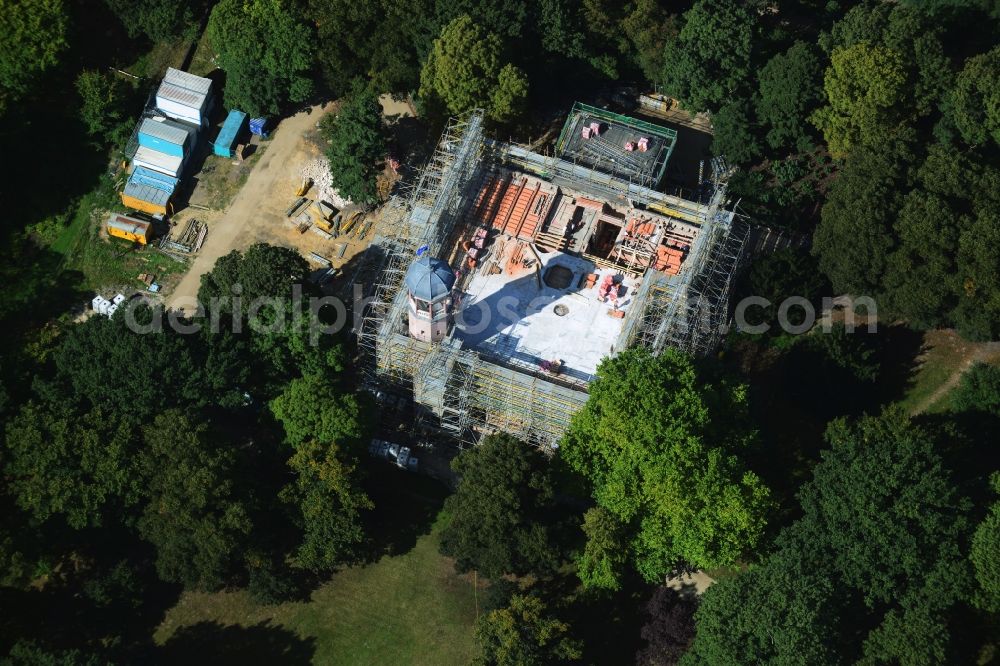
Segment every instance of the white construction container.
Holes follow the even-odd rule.
[[[113,300],[113,304],[117,306],[124,302],[126,298],[123,294],[119,293],[111,300]]]
[[[117,304],[111,304],[107,309],[107,313],[106,313],[109,319],[112,318],[119,307]]]
[[[156,94],[156,106],[167,115],[173,118],[190,122],[200,125],[204,124],[210,105],[212,83],[210,79],[199,77],[173,68],[169,68]]]
[[[107,308],[110,304],[110,302],[102,296],[98,295],[92,299],[92,306],[93,310],[101,314],[106,314]]]
[[[183,163],[183,158],[166,154],[140,145],[133,158],[133,164],[137,167],[143,167],[171,177],[178,177],[182,169]]]

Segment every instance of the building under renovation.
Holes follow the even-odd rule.
[[[481,112],[451,122],[411,192],[390,202],[361,272],[372,286],[358,336],[366,357],[368,386],[379,394],[412,399],[420,421],[462,442],[471,442],[484,433],[503,430],[544,447],[555,444],[584,402],[601,360],[631,346],[642,345],[657,353],[669,345],[700,356],[715,349],[728,318],[728,292],[749,230],[726,206],[724,168],[717,162],[702,201],[685,200],[657,191],[678,136],[675,131],[579,104],[571,110],[553,155],[542,155],[515,144],[494,142],[484,136]]]

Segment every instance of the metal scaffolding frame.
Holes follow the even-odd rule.
[[[742,218],[722,208],[725,196],[725,185],[723,181],[713,195],[710,205],[711,214],[692,246],[681,273],[672,276],[658,271],[648,271],[623,328],[618,349],[640,344],[656,354],[669,345],[697,356],[705,356],[713,350],[727,329],[729,317],[729,291],[751,228]]]
[[[641,185],[655,187],[662,179],[679,135],[676,130],[581,103],[576,101],[567,117],[556,143],[556,155],[567,161],[586,164],[597,170],[621,177],[627,175]],[[653,162],[647,165],[642,164],[641,153],[629,154],[622,145],[613,144],[601,136],[595,136],[574,150],[570,150],[571,136],[582,128],[583,117],[589,117],[630,129],[640,134],[656,137],[665,143]]]
[[[728,292],[749,228],[725,209],[725,172],[716,164],[713,195],[707,205],[675,197],[577,163],[535,153],[520,146],[484,139],[481,111],[450,122],[429,162],[405,198],[397,197],[383,208],[377,234],[359,271],[374,276],[357,334],[363,356],[366,387],[412,398],[419,406],[417,419],[462,444],[473,443],[481,434],[502,430],[542,447],[553,447],[587,399],[586,387],[488,352],[461,348],[461,342],[450,336],[440,343],[424,343],[406,335],[407,300],[403,279],[419,248],[436,255],[448,251],[456,224],[472,203],[487,171],[503,166],[512,167],[558,185],[598,196],[608,201],[657,211],[699,227],[680,274],[671,276],[649,269],[637,292],[614,350],[640,344],[657,353],[669,345],[697,354],[707,354],[717,342],[728,317]]]

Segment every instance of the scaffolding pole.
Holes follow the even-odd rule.
[[[728,293],[749,229],[724,208],[726,165],[713,162],[714,187],[707,205],[658,192],[640,183],[602,173],[593,167],[554,157],[539,155],[517,145],[495,143],[483,138],[481,112],[450,122],[419,180],[383,208],[377,235],[358,273],[374,276],[357,334],[364,362],[366,386],[375,391],[382,390],[409,395],[425,409],[417,411],[418,419],[458,442],[467,443],[486,433],[504,431],[546,449],[554,446],[587,400],[587,383],[545,374],[532,361],[462,347],[453,337],[432,345],[407,336],[405,274],[419,249],[438,255],[448,247],[458,221],[468,216],[487,171],[511,166],[549,181],[635,207],[645,207],[679,219],[698,229],[679,275],[670,275],[648,269],[626,317],[615,350],[642,344],[656,353],[671,345],[695,354],[706,354],[716,345],[728,315]],[[644,248],[629,248],[635,255]]]

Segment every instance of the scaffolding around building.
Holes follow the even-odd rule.
[[[403,282],[407,269],[418,253],[443,254],[449,249],[457,225],[489,173],[501,167],[514,168],[548,182],[640,209],[644,208],[676,218],[699,228],[681,272],[675,276],[648,269],[634,297],[612,353],[640,344],[657,354],[670,345],[700,356],[712,352],[728,322],[728,293],[749,228],[726,208],[725,165],[715,164],[712,196],[703,204],[658,192],[637,179],[617,176],[582,162],[537,154],[520,145],[499,143],[483,137],[483,112],[477,111],[449,123],[430,161],[406,197],[397,197],[384,207],[377,233],[360,270],[372,279],[356,332],[362,353],[366,387],[377,393],[383,391],[411,399],[418,405],[417,420],[462,443],[472,443],[483,433],[504,431],[545,448],[555,446],[587,399],[587,385],[479,349],[463,347],[461,341],[450,335],[438,343],[421,342],[407,335],[407,297]]]

